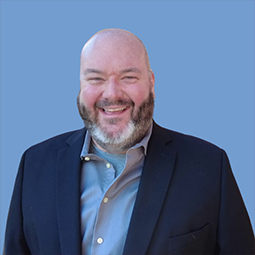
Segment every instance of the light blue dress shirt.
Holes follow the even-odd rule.
[[[152,131],[152,125],[145,136],[142,140],[127,151],[126,155],[120,155],[108,154],[104,152],[93,149],[91,145],[92,141],[89,133],[87,131],[81,155],[83,162],[81,172],[81,223],[82,245],[82,255],[120,255],[122,254],[134,205],[139,184],[145,156],[149,139]],[[122,160],[124,163],[124,168],[118,167],[119,171],[117,171],[116,166],[121,166]]]

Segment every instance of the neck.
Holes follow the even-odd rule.
[[[103,144],[99,142],[97,142],[92,136],[92,141],[96,147],[105,152],[113,154],[125,154],[127,152],[128,148],[124,150],[119,146],[117,145],[109,145]]]

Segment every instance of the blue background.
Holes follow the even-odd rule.
[[[1,134],[0,207],[0,250],[2,250],[5,225],[11,195],[20,157],[26,148],[42,140],[63,132],[79,128],[83,126],[76,108],[76,99],[79,89],[79,53],[85,41],[98,30],[110,27],[119,27],[132,31],[143,40],[148,50],[152,68],[156,77],[156,97],[155,120],[162,126],[203,138],[225,149],[229,156],[233,171],[242,194],[254,227],[255,223],[255,88],[255,2],[243,0],[237,1],[139,1],[43,1],[0,1],[1,31],[1,66],[0,70],[1,98]]]

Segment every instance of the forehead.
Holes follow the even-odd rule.
[[[117,70],[131,67],[135,67],[141,69],[146,68],[145,51],[140,41],[136,38],[129,35],[115,35],[110,34],[106,35],[102,35],[96,36],[89,41],[84,47],[82,51],[81,58],[81,64],[82,68],[94,68],[102,70],[111,69]]]

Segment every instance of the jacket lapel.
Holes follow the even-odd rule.
[[[142,174],[139,188],[133,212],[125,245],[123,255],[132,255],[137,254],[142,255],[146,253],[156,223],[167,192],[174,167],[175,157],[176,152],[172,149],[171,142],[171,138],[168,131],[154,124],[152,135],[148,146],[148,150],[144,164],[144,168]]]
[[[81,254],[81,242],[80,219],[80,169],[81,165],[80,154],[84,138],[84,129],[79,131],[70,137],[67,141],[66,145],[58,151],[57,162],[57,184],[56,191],[57,204],[56,206],[57,210],[57,214],[61,251],[61,255],[67,255],[74,254],[76,255]]]

